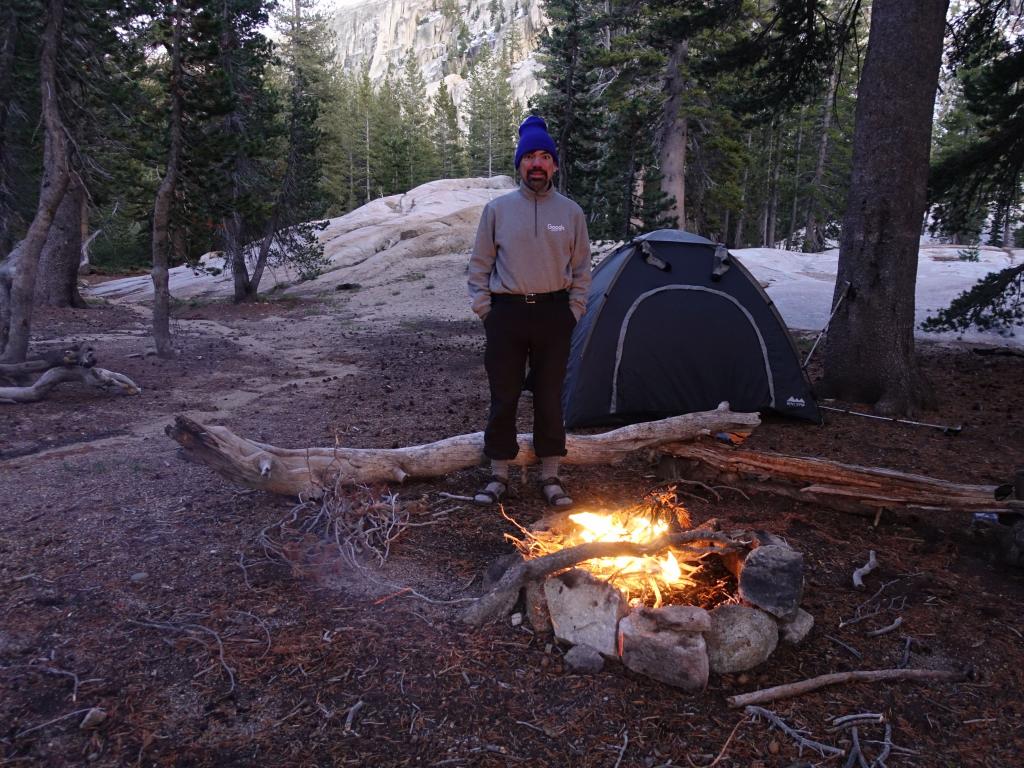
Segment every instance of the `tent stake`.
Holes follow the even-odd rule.
[[[802,369],[806,369],[815,350],[822,337],[826,332],[839,307],[846,296],[851,285],[850,281],[844,281],[844,285],[834,308],[821,332],[818,334],[801,367]]]
[[[953,426],[922,422],[894,417],[889,417],[865,413],[852,410],[827,406],[823,405],[819,405],[820,409],[868,418],[915,426],[919,426],[937,429],[948,435],[957,435],[961,433],[962,429],[962,425]]]

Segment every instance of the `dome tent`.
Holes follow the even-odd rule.
[[[564,416],[568,427],[630,423],[716,408],[721,401],[728,401],[735,412],[752,412],[766,409],[820,423],[820,414],[791,336],[770,299],[752,275],[722,245],[681,230],[660,230],[637,237],[616,250],[595,268],[585,314],[574,331],[563,395]]]

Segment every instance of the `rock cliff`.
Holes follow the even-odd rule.
[[[432,96],[443,78],[457,105],[464,95],[469,66],[482,45],[489,44],[497,51],[512,36],[517,35],[519,43],[511,80],[514,96],[522,106],[538,91],[538,64],[534,53],[546,23],[542,0],[364,0],[337,11],[332,25],[336,33],[339,59],[346,69],[354,71],[369,63],[370,78],[376,83],[382,81],[390,65],[400,70],[409,51],[416,57]]]

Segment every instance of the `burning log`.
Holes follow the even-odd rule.
[[[184,416],[179,416],[165,432],[183,447],[186,458],[206,464],[230,481],[271,493],[319,497],[325,489],[341,484],[368,484],[378,482],[401,482],[408,478],[436,477],[480,464],[483,459],[483,432],[461,435],[425,445],[393,449],[319,448],[287,449],[246,439],[221,426],[205,426]],[[565,463],[578,465],[614,463],[639,450],[656,448],[719,432],[751,432],[761,421],[756,413],[733,413],[725,402],[715,410],[678,416],[658,421],[631,425],[600,435],[568,435]],[[518,435],[521,450],[515,463],[526,465],[537,462],[530,434]]]
[[[626,541],[595,541],[561,549],[553,553],[520,562],[508,569],[491,591],[477,599],[461,615],[462,621],[474,625],[481,625],[509,611],[516,601],[521,589],[531,581],[540,580],[553,573],[592,559],[623,557],[644,557],[658,554],[669,548],[681,549],[695,555],[733,551],[746,546],[726,534],[700,529],[666,534],[646,543]]]
[[[668,445],[660,450],[675,457],[694,460],[717,471],[757,477],[757,483],[749,483],[748,490],[769,492],[803,501],[819,503],[841,511],[878,513],[881,509],[913,508],[940,511],[976,512],[1009,509],[1008,503],[995,500],[996,486],[958,484],[938,479],[881,468],[870,468],[818,459],[803,458],[702,443]]]

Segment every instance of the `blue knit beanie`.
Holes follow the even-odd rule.
[[[555,142],[549,134],[544,119],[538,116],[532,115],[525,119],[518,129],[519,139],[515,154],[515,167],[518,167],[523,156],[531,152],[539,150],[548,151],[557,162],[557,148]]]

